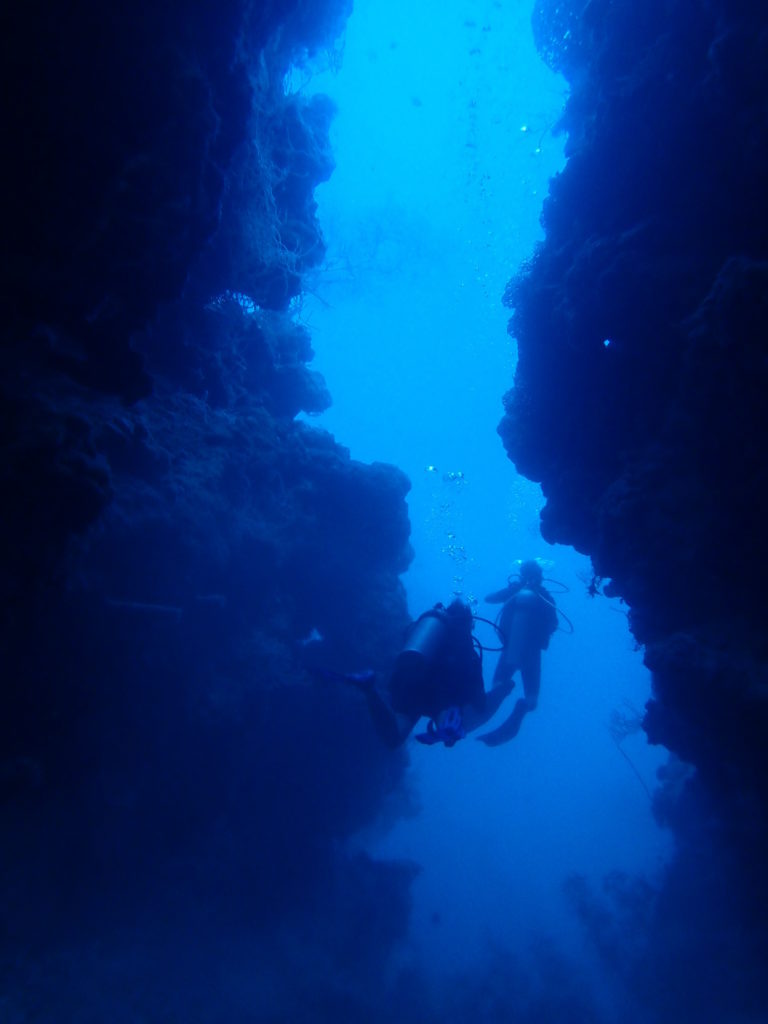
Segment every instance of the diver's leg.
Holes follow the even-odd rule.
[[[393,750],[403,744],[415,726],[418,718],[394,712],[381,694],[375,687],[371,687],[366,693],[366,698],[370,714],[375,730],[384,743]]]
[[[412,718],[394,711],[376,686],[376,674],[371,670],[352,673],[341,673],[329,670],[322,669],[317,672],[323,678],[341,681],[360,691],[364,694],[375,730],[384,743],[391,748],[397,748],[405,741],[418,720],[418,716]]]
[[[495,670],[493,678],[493,685],[494,689],[499,685],[504,685],[508,686],[510,690],[513,686],[512,678],[518,666],[516,664],[508,648],[504,648],[499,657]]]
[[[485,694],[485,704],[483,710],[479,711],[471,706],[465,706],[462,710],[462,721],[466,732],[470,732],[483,725],[495,715],[502,703],[512,691],[513,687],[512,680],[500,682]]]
[[[521,667],[521,673],[525,698],[530,712],[537,708],[540,689],[541,673],[541,651],[538,649],[529,656]]]
[[[497,729],[476,738],[489,746],[495,746],[500,745],[516,737],[526,714],[536,708],[539,694],[541,669],[541,651],[537,649],[528,655],[520,666],[525,696],[517,701],[511,714]]]

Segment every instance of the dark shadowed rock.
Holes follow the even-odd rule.
[[[768,20],[759,4],[610,2],[564,3],[539,0],[533,31],[547,63],[565,73],[572,89],[560,126],[568,132],[568,165],[552,182],[542,216],[547,238],[507,292],[520,361],[499,431],[517,468],[542,484],[547,503],[541,517],[544,536],[591,554],[597,575],[611,578],[609,591],[629,603],[632,630],[645,649],[655,692],[645,721],[648,735],[697,767],[697,783],[667,790],[665,820],[674,823],[682,843],[650,925],[636,984],[660,1019],[720,1020],[732,1013],[765,1015],[766,993],[755,972],[768,924],[768,888],[763,870],[767,846],[768,654],[763,633],[768,607],[764,578],[768,562],[764,507],[768,305],[768,203],[764,183],[768,152],[764,113],[768,90]],[[735,929],[744,935],[723,952],[718,935]],[[698,821],[697,843],[684,841],[682,822]],[[722,965],[705,980],[696,978],[699,963]],[[693,809],[670,813],[674,800]],[[703,843],[713,850],[697,867]],[[650,981],[658,964],[665,983]]]

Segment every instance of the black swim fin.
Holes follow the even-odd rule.
[[[528,711],[527,701],[521,698],[517,701],[513,710],[509,717],[497,728],[475,738],[490,747],[501,745],[516,737],[518,733],[523,719]]]

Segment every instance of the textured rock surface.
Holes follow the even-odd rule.
[[[319,412],[331,401],[321,377],[310,370],[311,340],[289,311],[304,272],[324,255],[312,190],[332,169],[327,136],[332,110],[321,98],[306,102],[284,95],[283,78],[293,57],[331,41],[349,11],[346,3],[249,4],[227,0],[223,4],[27,5],[4,18],[2,65],[5,80],[2,317],[0,579],[3,662],[0,774],[4,923],[0,956],[6,1019],[56,1016],[61,1020],[137,1019],[118,994],[122,985],[135,990],[136,1013],[163,1015],[164,985],[171,985],[170,1016],[240,1020],[227,995],[209,989],[204,977],[240,956],[289,988],[297,958],[325,963],[305,992],[292,995],[287,1014],[306,1020],[307,999],[368,1003],[366,969],[381,961],[406,926],[412,869],[348,855],[339,842],[370,820],[399,784],[404,762],[375,743],[360,696],[314,679],[311,665],[385,669],[401,638],[407,612],[399,576],[410,560],[405,477],[392,466],[356,464],[331,436],[294,420],[298,411]],[[335,995],[339,963],[360,977]],[[241,931],[236,952],[227,959],[221,938]],[[311,932],[315,904],[322,904],[323,936]],[[364,906],[367,928],[349,910]],[[293,923],[279,939],[276,920]]]
[[[765,871],[768,696],[765,498],[768,488],[765,457],[768,312],[768,199],[764,186],[768,155],[768,18],[759,5],[713,2],[542,2],[535,8],[534,29],[543,55],[568,77],[572,90],[561,125],[569,134],[567,168],[552,182],[543,217],[547,240],[506,293],[520,355],[514,390],[507,395],[500,433],[519,471],[541,482],[547,501],[541,528],[548,539],[590,553],[597,576],[630,605],[632,628],[653,673],[654,694],[644,725],[651,741],[665,745],[698,770],[686,784],[671,770],[658,800],[659,814],[675,826],[681,849],[651,930],[660,946],[647,960],[666,982],[635,982],[663,1004],[662,987],[671,984],[667,1019],[720,1019],[729,1012],[765,1012],[767,994],[756,970],[765,941],[768,901]],[[719,963],[705,983],[694,986],[695,964],[705,959]],[[725,938],[742,928],[744,942]]]

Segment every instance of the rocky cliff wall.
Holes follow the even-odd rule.
[[[311,341],[293,311],[304,271],[323,258],[312,190],[331,172],[328,102],[287,96],[282,83],[291,61],[332,42],[348,13],[347,3],[224,4],[25,5],[4,17],[1,66],[4,79],[2,342],[2,503],[0,526],[3,675],[0,774],[3,830],[3,1013],[81,1020],[129,1013],[119,987],[131,985],[141,1012],[159,1014],[170,983],[172,1013],[214,1020],[238,1011],[206,979],[240,957],[289,990],[299,955],[314,981],[284,1004],[301,1019],[310,1001],[370,1002],[366,981],[406,926],[411,868],[344,853],[343,840],[373,818],[400,785],[404,760],[376,745],[360,695],[316,681],[311,666],[386,669],[401,639],[407,611],[399,575],[410,562],[405,476],[392,466],[356,464],[333,438],[294,419],[298,411],[320,412],[330,401],[323,379],[310,369]],[[341,963],[358,977],[337,996]]]
[[[539,1],[532,21],[542,55],[569,80],[571,92],[560,127],[568,133],[567,166],[552,182],[542,215],[547,238],[506,292],[520,360],[499,433],[519,471],[541,483],[546,499],[541,530],[549,541],[572,545],[593,557],[596,588],[627,601],[632,629],[653,674],[653,694],[644,722],[647,735],[696,769],[669,768],[657,798],[659,817],[675,827],[680,849],[652,923],[643,925],[649,943],[635,983],[673,1019],[724,1019],[722,1013],[764,1011],[766,995],[758,970],[768,917],[768,891],[765,874],[768,690],[765,635],[768,540],[764,517],[768,305],[768,201],[764,181],[768,162],[768,21],[762,6],[748,3],[594,0],[578,3]],[[718,963],[705,982],[696,981],[697,963]],[[662,981],[647,980],[651,967]]]

